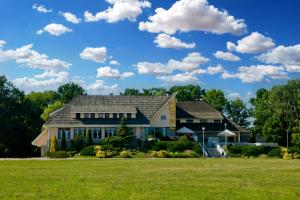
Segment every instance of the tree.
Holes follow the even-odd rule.
[[[116,132],[116,136],[119,137],[122,143],[123,147],[127,148],[131,146],[133,142],[134,138],[133,132],[127,127],[125,118],[121,118],[120,125],[117,129]]]
[[[67,103],[72,99],[77,96],[85,94],[85,90],[80,86],[78,84],[72,83],[68,83],[63,85],[62,85],[58,88],[57,93],[59,97],[59,98],[63,103]]]
[[[81,133],[80,133],[76,135],[73,140],[73,143],[76,150],[79,151],[83,148],[84,144],[83,146],[83,142],[82,138]]]
[[[64,130],[62,133],[61,145],[61,149],[64,150],[66,150],[67,146],[66,139],[66,134]]]
[[[205,90],[201,89],[202,88],[198,85],[186,85],[184,86],[174,86],[170,88],[169,93],[173,94],[173,93],[177,92],[177,96],[176,94],[177,100],[182,101],[193,101],[202,99],[205,93]]]
[[[143,91],[142,95],[145,96],[163,96],[168,94],[166,93],[168,93],[166,89],[162,87],[156,87],[158,88],[152,87],[154,88],[144,89],[143,90]]]
[[[36,121],[36,118],[32,102],[31,102],[25,98],[24,92],[15,87],[11,82],[7,81],[6,76],[0,76],[0,157],[17,157],[34,156],[34,148],[31,144],[31,141],[39,134],[40,130],[40,122]]]
[[[204,96],[204,100],[209,104],[222,113],[228,101],[225,97],[224,92],[221,90],[212,89],[207,91],[206,92]]]
[[[237,98],[237,99],[229,101],[226,106],[226,113],[229,119],[230,119],[241,126],[245,128],[247,128],[248,127],[250,123],[249,123],[248,119],[250,116],[250,112],[249,110],[240,98]]]
[[[56,136],[53,136],[50,141],[50,153],[52,153],[56,151],[57,145],[57,141]]]
[[[130,88],[126,88],[123,94],[122,92],[121,95],[126,96],[136,96],[140,95],[140,93],[138,89]]]
[[[92,130],[88,129],[86,137],[86,141],[88,146],[93,145],[93,141],[91,131]]]
[[[256,98],[252,98],[250,101],[254,108],[254,115],[255,119],[254,124],[254,130],[256,134],[260,134],[266,137],[267,141],[272,142],[276,142],[280,144],[285,146],[287,138],[286,131],[288,130],[290,134],[297,133],[297,129],[294,127],[297,127],[300,119],[300,79],[295,80],[291,80],[285,85],[278,85],[273,87],[269,90],[263,89],[258,90],[256,94]],[[288,138],[291,140],[291,137]]]
[[[64,105],[61,101],[58,101],[54,102],[54,103],[47,106],[41,116],[41,118],[45,121],[47,121],[49,119],[49,115],[53,112],[63,107]]]

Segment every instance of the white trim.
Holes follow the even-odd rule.
[[[78,128],[76,127],[81,128],[81,127],[84,128],[98,128],[105,127],[103,128],[108,127],[118,127],[121,125],[117,124],[111,125],[107,124],[103,124],[89,125],[88,124],[86,125],[82,124],[84,125],[74,125],[67,124],[63,125],[45,125],[45,127],[50,128],[64,128],[68,127],[73,128]],[[148,124],[144,124],[140,125],[126,125],[129,127],[150,127],[150,125]]]

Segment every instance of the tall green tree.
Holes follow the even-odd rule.
[[[219,111],[222,112],[223,112],[226,105],[228,101],[225,96],[223,91],[221,90],[213,89],[209,89],[211,90],[207,90],[204,96],[204,100],[209,104]]]
[[[200,89],[202,88],[198,85],[193,85],[189,84],[191,85],[179,86],[174,86],[170,88],[169,93],[172,93],[170,94],[177,92],[177,96],[176,94],[177,100],[184,101],[193,101],[202,99],[204,97],[205,91],[204,89]]]
[[[249,126],[250,122],[249,123],[250,112],[245,103],[239,98],[237,98],[237,99],[229,101],[226,105],[225,107],[226,113],[229,119],[230,119],[241,126],[245,128],[246,128]]]
[[[41,116],[41,118],[45,121],[47,121],[49,119],[49,115],[53,112],[63,107],[64,105],[61,101],[57,101],[52,104],[49,104],[44,110]]]
[[[57,89],[57,93],[59,97],[59,98],[63,103],[67,103],[73,98],[77,96],[85,94],[85,90],[80,86],[78,84],[72,83],[68,83],[61,86]]]
[[[117,129],[116,132],[116,137],[119,137],[121,141],[124,148],[129,148],[133,144],[134,138],[133,132],[130,129],[126,124],[126,120],[125,118],[121,118],[120,125]]]
[[[138,89],[130,88],[126,88],[124,91],[124,93],[121,93],[121,95],[126,96],[137,96],[141,95],[139,90]]]
[[[286,145],[287,137],[287,130],[290,135],[297,132],[295,127],[297,127],[300,119],[300,79],[295,80],[290,80],[287,84],[283,85],[279,85],[275,86],[269,90],[263,89],[258,90],[256,94],[256,98],[252,98],[250,101],[254,108],[254,115],[255,119],[254,124],[254,131],[256,134],[260,134],[266,137],[267,141],[273,142],[277,142],[281,145]],[[291,140],[291,135],[288,139]]]
[[[167,92],[166,88],[160,87],[152,87],[154,88],[144,89],[143,88],[143,92],[142,95],[147,96],[162,96],[167,95],[168,92]]]

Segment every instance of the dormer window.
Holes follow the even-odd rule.
[[[98,118],[103,118],[103,113],[98,113]]]
[[[76,113],[76,119],[80,119],[80,113]]]
[[[89,118],[89,113],[84,113],[84,118]]]
[[[193,123],[193,119],[187,119],[186,122],[189,123]]]
[[[109,113],[105,113],[105,118],[109,118]]]
[[[118,114],[117,113],[113,113],[113,118],[118,118]]]
[[[127,113],[127,117],[128,119],[132,118],[132,117],[131,113]]]
[[[122,118],[123,117],[123,113],[119,113],[119,118]]]
[[[90,118],[95,118],[95,113],[90,113]]]

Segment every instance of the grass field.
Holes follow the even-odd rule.
[[[31,199],[73,199],[126,200],[161,200],[168,199],[172,200],[219,199],[278,199],[282,200],[293,199],[300,199],[300,160],[259,159],[138,159],[75,159],[71,160],[0,160],[0,199]]]

